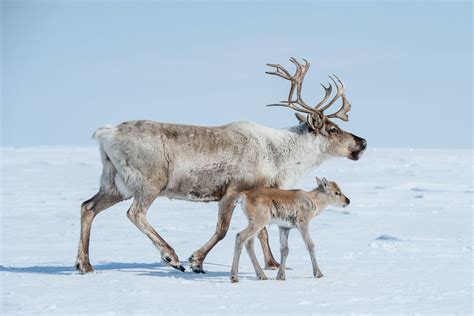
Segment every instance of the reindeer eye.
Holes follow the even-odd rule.
[[[341,192],[337,192],[335,193],[337,196],[341,196]]]
[[[333,127],[332,126],[329,130],[329,133],[332,134],[336,134],[338,132],[337,128]]]

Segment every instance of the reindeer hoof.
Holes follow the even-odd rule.
[[[257,279],[262,280],[268,280],[267,276],[265,275],[261,275],[257,277],[259,278]]]
[[[238,283],[239,281],[239,280],[238,276],[231,276],[230,281],[231,279],[231,283]]]
[[[206,273],[202,266],[202,262],[199,262],[199,259],[193,254],[188,258],[188,262],[189,260],[191,270],[195,273],[201,273],[205,274]]]
[[[277,280],[284,281],[286,280],[286,274],[284,273],[278,273],[276,277]]]
[[[322,272],[318,269],[315,274],[314,277],[316,278],[320,278],[324,276]]]
[[[85,263],[77,262],[75,268],[76,266],[76,270],[81,274],[84,274],[93,272],[94,270],[92,266],[89,262]]]
[[[200,266],[191,266],[192,271],[195,273],[200,273],[204,274],[207,272]]]

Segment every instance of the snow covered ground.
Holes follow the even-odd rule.
[[[299,187],[307,189],[314,187],[314,175],[324,176],[339,183],[352,202],[347,209],[328,209],[312,223],[311,229],[317,248],[317,257],[325,277],[321,279],[312,278],[310,259],[297,231],[290,234],[287,282],[273,280],[277,271],[268,271],[269,281],[257,281],[246,253],[241,254],[241,283],[231,285],[229,277],[235,234],[245,226],[245,219],[240,209],[236,209],[229,234],[209,255],[205,265],[208,274],[182,273],[159,263],[159,255],[148,239],[129,222],[125,214],[130,201],[124,202],[100,214],[94,222],[91,243],[91,261],[97,272],[87,275],[77,275],[73,269],[79,234],[79,204],[97,191],[101,166],[97,148],[1,148],[1,256],[0,260],[1,314],[62,314],[67,313],[122,314],[139,313],[182,314],[279,314],[372,313],[472,314],[472,193],[472,150],[419,150],[397,149],[369,150],[360,161],[355,162],[344,159],[329,161],[303,180]],[[174,248],[185,265],[187,257],[210,238],[216,222],[217,204],[193,203],[159,198],[149,212],[149,220]],[[270,228],[271,248],[279,259],[277,226]]]

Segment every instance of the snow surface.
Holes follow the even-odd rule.
[[[241,283],[231,285],[229,278],[235,234],[245,226],[245,219],[240,209],[236,209],[228,236],[208,255],[205,266],[207,274],[182,273],[158,262],[160,256],[149,240],[130,223],[125,214],[130,201],[124,202],[100,214],[93,224],[91,244],[91,261],[97,272],[87,275],[76,274],[73,268],[79,234],[79,204],[96,192],[101,169],[98,148],[41,147],[37,148],[3,148],[1,172],[1,253],[0,266],[1,288],[1,314],[39,314],[62,313],[127,314],[133,313],[174,314],[276,314],[375,313],[472,314],[472,200],[474,187],[472,181],[472,150],[419,150],[397,149],[369,150],[361,160],[356,162],[343,159],[328,161],[303,180],[299,187],[309,189],[314,186],[314,175],[324,176],[339,183],[352,202],[348,208],[327,210],[313,221],[311,228],[319,263],[325,277],[317,279],[312,278],[310,259],[296,230],[290,233],[287,282],[274,280],[277,271],[265,271],[271,280],[257,281],[246,253],[241,254]],[[188,256],[208,240],[216,226],[217,204],[195,203],[159,198],[149,211],[149,220],[174,248],[185,266]],[[277,227],[271,226],[270,235],[273,252],[279,258]]]

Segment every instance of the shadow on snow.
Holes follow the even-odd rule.
[[[139,275],[162,277],[172,277],[186,279],[199,279],[205,277],[219,277],[228,276],[230,272],[215,272],[209,271],[204,274],[191,273],[189,269],[184,273],[174,269],[165,264],[157,263],[131,263],[109,262],[111,263],[96,264],[94,267],[95,272],[108,271],[116,270],[117,271],[124,272],[139,273]],[[0,272],[21,273],[46,274],[59,275],[69,275],[78,274],[73,266],[50,265],[38,266],[27,266],[23,267],[7,266],[0,265]],[[186,262],[182,262],[182,264],[186,264]]]

